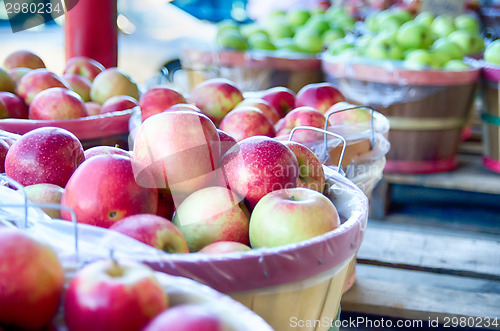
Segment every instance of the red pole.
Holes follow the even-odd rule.
[[[118,30],[116,21],[117,19],[117,0],[80,0],[77,5],[66,13],[65,20],[65,48],[66,60],[76,56],[84,56],[89,57],[101,63],[107,68],[117,66],[117,38]]]

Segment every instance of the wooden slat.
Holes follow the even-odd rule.
[[[407,269],[435,272],[494,280],[500,280],[500,239],[483,239],[446,235],[446,230],[439,233],[420,233],[396,228],[378,227],[374,224],[370,224],[367,229],[366,235],[358,253],[358,259],[367,264],[382,265]]]
[[[459,168],[453,171],[441,173],[420,175],[408,174],[384,174],[384,179],[391,184],[395,184],[416,185],[425,187],[449,189],[492,194],[500,194],[500,174],[495,173],[483,167],[480,155],[471,155],[461,154],[457,156],[460,163]]]
[[[472,279],[467,279],[469,290],[462,289],[459,285],[462,277],[455,277],[419,272],[410,272],[417,275],[411,277],[408,271],[387,268],[358,265],[356,269],[358,274],[355,285],[343,295],[341,306],[343,311],[386,316],[396,318],[422,320],[426,322],[437,319],[442,324],[452,317],[472,317],[476,323],[485,321],[485,318],[496,319],[500,324],[500,292],[486,292],[485,289],[499,289],[500,282]],[[489,328],[498,330],[498,326]],[[457,284],[457,288],[453,288],[453,284]],[[449,285],[443,287],[444,282]],[[442,282],[438,280],[444,278]]]

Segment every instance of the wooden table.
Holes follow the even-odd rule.
[[[466,321],[471,326],[500,329],[500,174],[493,173],[482,167],[480,151],[475,143],[463,148],[459,156],[460,167],[452,172],[428,175],[405,175],[385,174],[382,183],[383,189],[376,190],[372,199],[372,210],[365,238],[358,254],[356,284],[342,297],[342,312],[403,319],[422,320],[425,326],[431,321],[438,321],[443,328],[451,325],[452,321]],[[452,203],[448,215],[445,208],[431,217],[419,214],[419,208],[414,208],[413,213],[401,212],[391,206],[394,185],[404,186],[408,190],[417,189],[421,192],[436,190],[442,195],[454,194],[467,201],[469,195],[480,194],[480,199],[489,200],[491,207],[473,208]]]

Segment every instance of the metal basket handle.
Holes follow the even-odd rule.
[[[372,106],[366,105],[362,105],[358,106],[355,106],[347,108],[337,110],[330,112],[326,118],[325,127],[324,129],[326,130],[328,129],[330,116],[337,113],[351,110],[355,109],[366,108],[370,109],[371,114],[370,119],[371,134],[370,141],[370,149],[371,151],[374,147],[375,143],[374,120],[374,110]],[[325,145],[326,143],[326,135],[325,137]]]
[[[24,201],[24,205],[14,204],[8,204],[0,203],[0,207],[19,208],[24,208],[24,218],[22,226],[22,229],[26,229],[28,226],[28,212],[29,204],[35,207],[49,209],[64,210],[69,212],[71,216],[71,220],[74,226],[74,236],[75,240],[74,245],[76,262],[80,261],[79,260],[79,248],[78,244],[79,236],[76,214],[72,208],[58,204],[36,203],[30,202],[28,199],[23,185],[22,185],[13,179],[9,177],[4,174],[0,174],[0,178],[4,180],[8,183],[13,186],[22,193]]]
[[[324,138],[325,143],[324,150],[325,156],[324,160],[326,161],[327,160],[329,156],[327,146],[327,135],[331,135],[342,140],[343,144],[343,147],[339,158],[338,169],[337,168],[338,173],[341,173],[341,165],[343,161],[344,156],[347,144],[346,139],[342,136],[336,133],[325,130],[320,128],[308,126],[296,126],[291,130],[288,141],[292,141],[293,135],[297,130],[310,130],[320,132],[324,134],[325,140]]]

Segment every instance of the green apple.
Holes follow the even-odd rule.
[[[319,36],[320,34],[320,36],[330,28],[330,23],[327,17],[323,14],[316,14],[310,18],[304,26],[305,27],[309,29],[315,30]]]
[[[465,30],[473,32],[478,32],[480,31],[480,27],[479,22],[475,17],[469,14],[462,14],[455,17],[454,22],[457,29],[461,30]]]
[[[442,37],[435,41],[431,47],[432,50],[439,50],[443,51],[447,53],[451,56],[452,59],[462,59],[464,56],[464,51],[461,46],[458,45],[458,44],[451,40],[447,37]]]
[[[292,27],[296,28],[303,25],[308,21],[311,16],[311,14],[309,10],[305,8],[296,7],[287,12],[287,16],[288,20]]]
[[[232,31],[239,32],[240,30],[238,24],[234,21],[230,19],[226,19],[218,23],[216,27],[217,27],[217,33],[216,31],[217,36],[220,34],[222,34],[228,31]]]
[[[282,38],[274,40],[274,43],[278,51],[285,53],[304,53],[304,52],[299,46],[295,44],[295,41],[291,38]]]
[[[499,65],[500,67],[500,39],[498,39],[488,44],[484,53],[484,61],[495,65]]]
[[[287,17],[282,17],[278,16],[268,22],[267,27],[266,27],[268,32],[271,37],[271,38],[275,38],[277,39],[279,38],[292,37],[294,33],[292,27],[286,18]]]
[[[454,42],[458,44],[464,51],[465,55],[467,55],[481,52],[484,48],[484,41],[481,36],[478,32],[472,32],[465,30],[456,30],[449,35],[449,39]]]
[[[380,22],[379,23],[379,32],[385,31],[386,32],[390,32],[397,31],[401,26],[404,22],[401,21],[399,17],[393,16],[389,16],[391,17],[387,17]]]
[[[378,12],[373,12],[369,14],[368,14],[365,19],[364,22],[365,27],[372,32],[378,32],[379,28],[378,22],[377,19]]]
[[[442,67],[447,63],[453,59],[450,54],[445,51],[438,49],[433,49],[429,51],[435,59],[438,67]]]
[[[414,48],[418,49],[423,48],[427,48],[432,42],[432,37],[430,29],[424,25],[418,23],[414,21],[410,21],[403,24],[398,30],[396,36],[396,40],[403,48],[407,49]]]
[[[411,13],[409,11],[402,8],[392,8],[394,9],[389,9],[390,13],[391,11],[391,15],[398,17],[403,23],[409,21],[413,19],[413,17]]]
[[[462,60],[454,59],[449,61],[443,66],[444,71],[445,70],[452,71],[459,71],[471,69],[469,68],[471,67]]]
[[[249,48],[253,49],[270,50],[276,50],[277,48],[270,40],[266,35],[262,34],[252,34],[247,40],[249,47]]]
[[[365,51],[365,55],[375,59],[383,60],[387,59],[394,60],[398,60],[402,59],[403,53],[402,49],[390,34],[382,34],[374,37],[367,46]]]
[[[242,51],[247,49],[247,44],[246,40],[240,33],[233,30],[226,30],[226,31],[218,35],[216,39],[216,42],[219,47],[236,50]]]
[[[434,69],[440,67],[436,59],[430,51],[423,49],[418,49],[411,52],[405,57],[404,64],[406,68],[417,70]]]
[[[331,21],[334,21],[340,18],[346,17],[350,17],[350,16],[346,11],[344,7],[340,6],[332,6],[326,10],[325,14],[327,18]]]
[[[268,33],[262,26],[257,23],[249,23],[244,25],[243,24],[240,28],[240,31],[243,36],[248,38],[249,37],[254,34],[261,33],[259,34],[264,34],[268,35]]]
[[[422,12],[415,17],[415,21],[430,28],[434,20],[434,16],[431,12],[425,11],[423,12]]]
[[[432,23],[431,28],[432,32],[439,38],[440,37],[448,36],[449,35],[456,30],[453,17],[449,15],[445,14],[440,14],[442,15],[437,16]]]
[[[343,17],[345,18],[340,18],[335,21],[335,24],[339,25],[345,31],[352,31],[354,30],[356,21],[351,17]]]
[[[345,50],[349,49],[354,48],[354,45],[350,43],[344,38],[335,41],[330,44],[327,49],[328,54],[333,55],[338,55],[342,54]]]
[[[323,44],[322,39],[320,35],[318,35],[316,31],[309,28],[304,28],[297,32],[293,38],[296,45],[301,49],[308,53],[320,53],[323,49]]]
[[[331,26],[327,31],[323,33],[322,37],[323,45],[326,46],[330,45],[333,41],[343,38],[345,35],[345,33],[343,29],[337,26]]]

